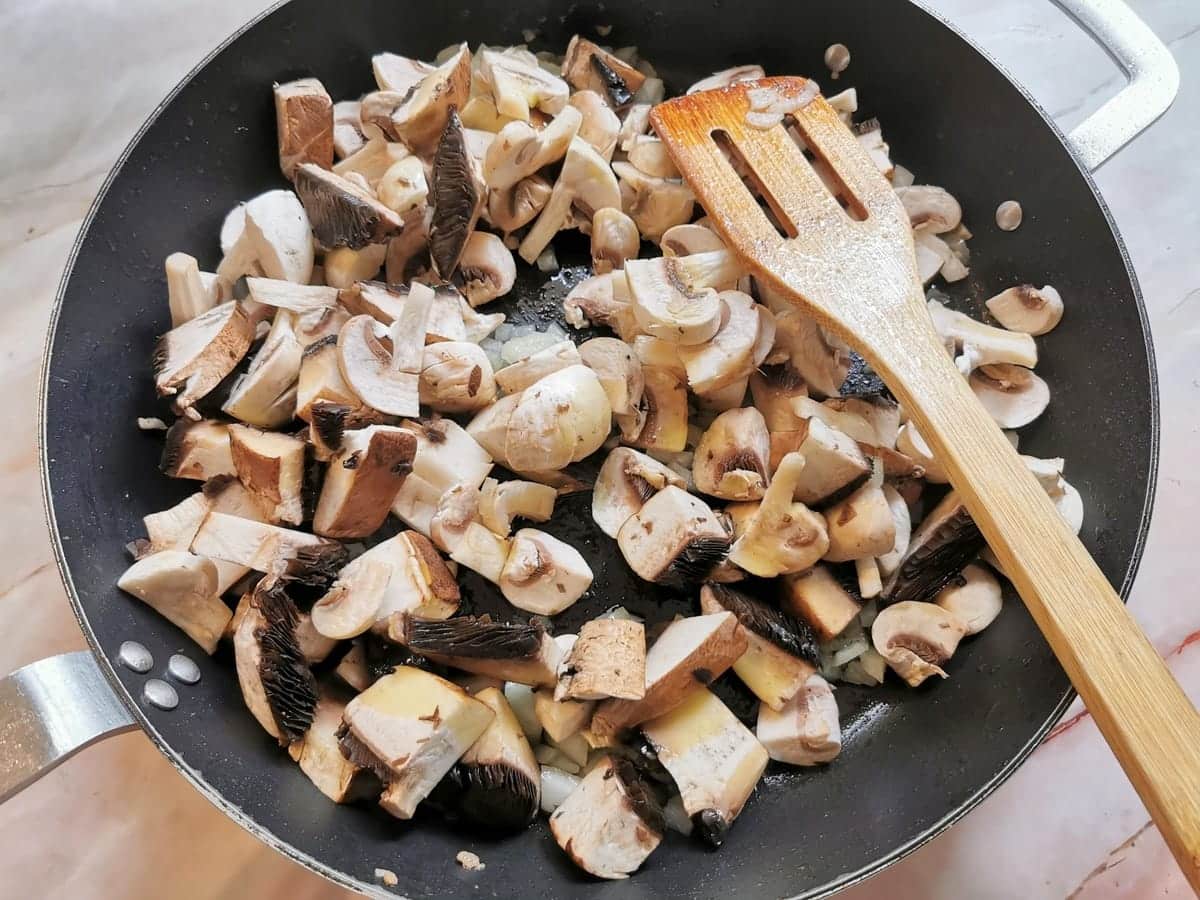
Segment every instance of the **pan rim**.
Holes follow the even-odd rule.
[[[334,883],[369,897],[393,898],[404,896],[354,878],[296,848],[225,798],[164,739],[117,676],[116,669],[94,634],[68,568],[52,500],[47,444],[48,388],[55,340],[67,286],[74,271],[76,260],[98,211],[118,175],[147,132],[181,91],[236,40],[291,1],[277,0],[227,36],[180,79],[148,115],[120,153],[85,214],[68,255],[57,287],[46,332],[38,391],[37,450],[43,509],[58,572],[77,622],[110,687],[160,753],[205,798],[233,822],[276,851]],[[913,6],[959,38],[1002,75],[1024,99],[1063,146],[1097,204],[1112,235],[1131,286],[1149,370],[1150,445],[1145,495],[1129,562],[1117,593],[1127,602],[1145,550],[1155,502],[1161,439],[1159,384],[1151,327],[1140,284],[1127,248],[1111,212],[1092,175],[1071,152],[1061,129],[1026,87],[989,53],[946,17],[929,7],[927,0],[907,0]],[[846,872],[803,893],[794,895],[790,900],[821,900],[866,880],[904,858],[962,819],[1012,776],[1060,720],[1077,695],[1069,686],[1050,714],[1009,761],[967,799],[923,831],[857,870]]]

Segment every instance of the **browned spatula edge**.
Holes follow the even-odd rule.
[[[1163,835],[1191,886],[1200,895],[1200,716],[1104,576],[962,378],[932,325],[916,270],[911,229],[895,191],[821,96],[792,114],[808,148],[833,171],[867,218],[855,222],[837,205],[782,124],[762,129],[746,123],[750,90],[767,86],[784,98],[804,96],[805,78],[770,78],[676,98],[653,108],[650,122],[719,232],[749,271],[859,350],[904,406],[947,473],[1052,648]],[[772,210],[790,215],[797,238],[783,239],[711,136],[719,130],[751,169]]]

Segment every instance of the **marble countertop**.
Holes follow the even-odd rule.
[[[262,8],[262,0],[43,0],[0,7],[6,51],[0,61],[0,267],[7,300],[0,307],[0,375],[6,399],[0,407],[0,501],[0,672],[84,644],[65,599],[43,526],[36,457],[36,405],[42,343],[56,285],[83,216],[108,170],[133,132],[169,89],[218,42]],[[1096,179],[1122,231],[1140,278],[1156,345],[1162,404],[1162,446],[1156,514],[1130,608],[1194,700],[1200,695],[1200,607],[1195,604],[1194,512],[1200,505],[1200,377],[1200,260],[1194,244],[1200,221],[1200,171],[1192,163],[1200,137],[1200,5],[1184,0],[1132,0],[1135,7],[1175,52],[1184,78],[1178,101],[1162,121],[1103,168]],[[0,865],[7,885],[35,886],[37,896],[210,899],[228,897],[331,898],[342,893],[259,843],[196,794],[140,734],[132,733],[91,748],[0,808]],[[1008,782],[960,823],[882,874],[843,895],[848,898],[1129,898],[1190,896],[1158,833],[1079,703]],[[1046,0],[935,0],[930,4],[957,23],[1026,85],[1064,127],[1071,128],[1119,87],[1122,78],[1103,53]],[[130,66],[127,47],[154,47]],[[1079,314],[1086,314],[1086,298],[1069,298]]]

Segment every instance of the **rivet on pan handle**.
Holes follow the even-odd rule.
[[[90,652],[78,651],[40,660],[20,668],[0,681],[0,803],[16,794],[80,750],[103,738],[135,729],[137,725],[130,713],[117,698]]]

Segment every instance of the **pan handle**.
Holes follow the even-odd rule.
[[[137,725],[131,714],[114,693],[92,654],[87,651],[77,651],[43,659],[22,667],[0,681],[0,803],[19,792],[78,751],[105,737],[135,729]]]
[[[1057,5],[1094,39],[1123,71],[1129,80],[1126,86],[1067,135],[1067,143],[1081,164],[1091,171],[1095,170],[1167,111],[1178,93],[1180,78],[1178,67],[1170,51],[1143,20],[1122,0],[1053,0]]]

